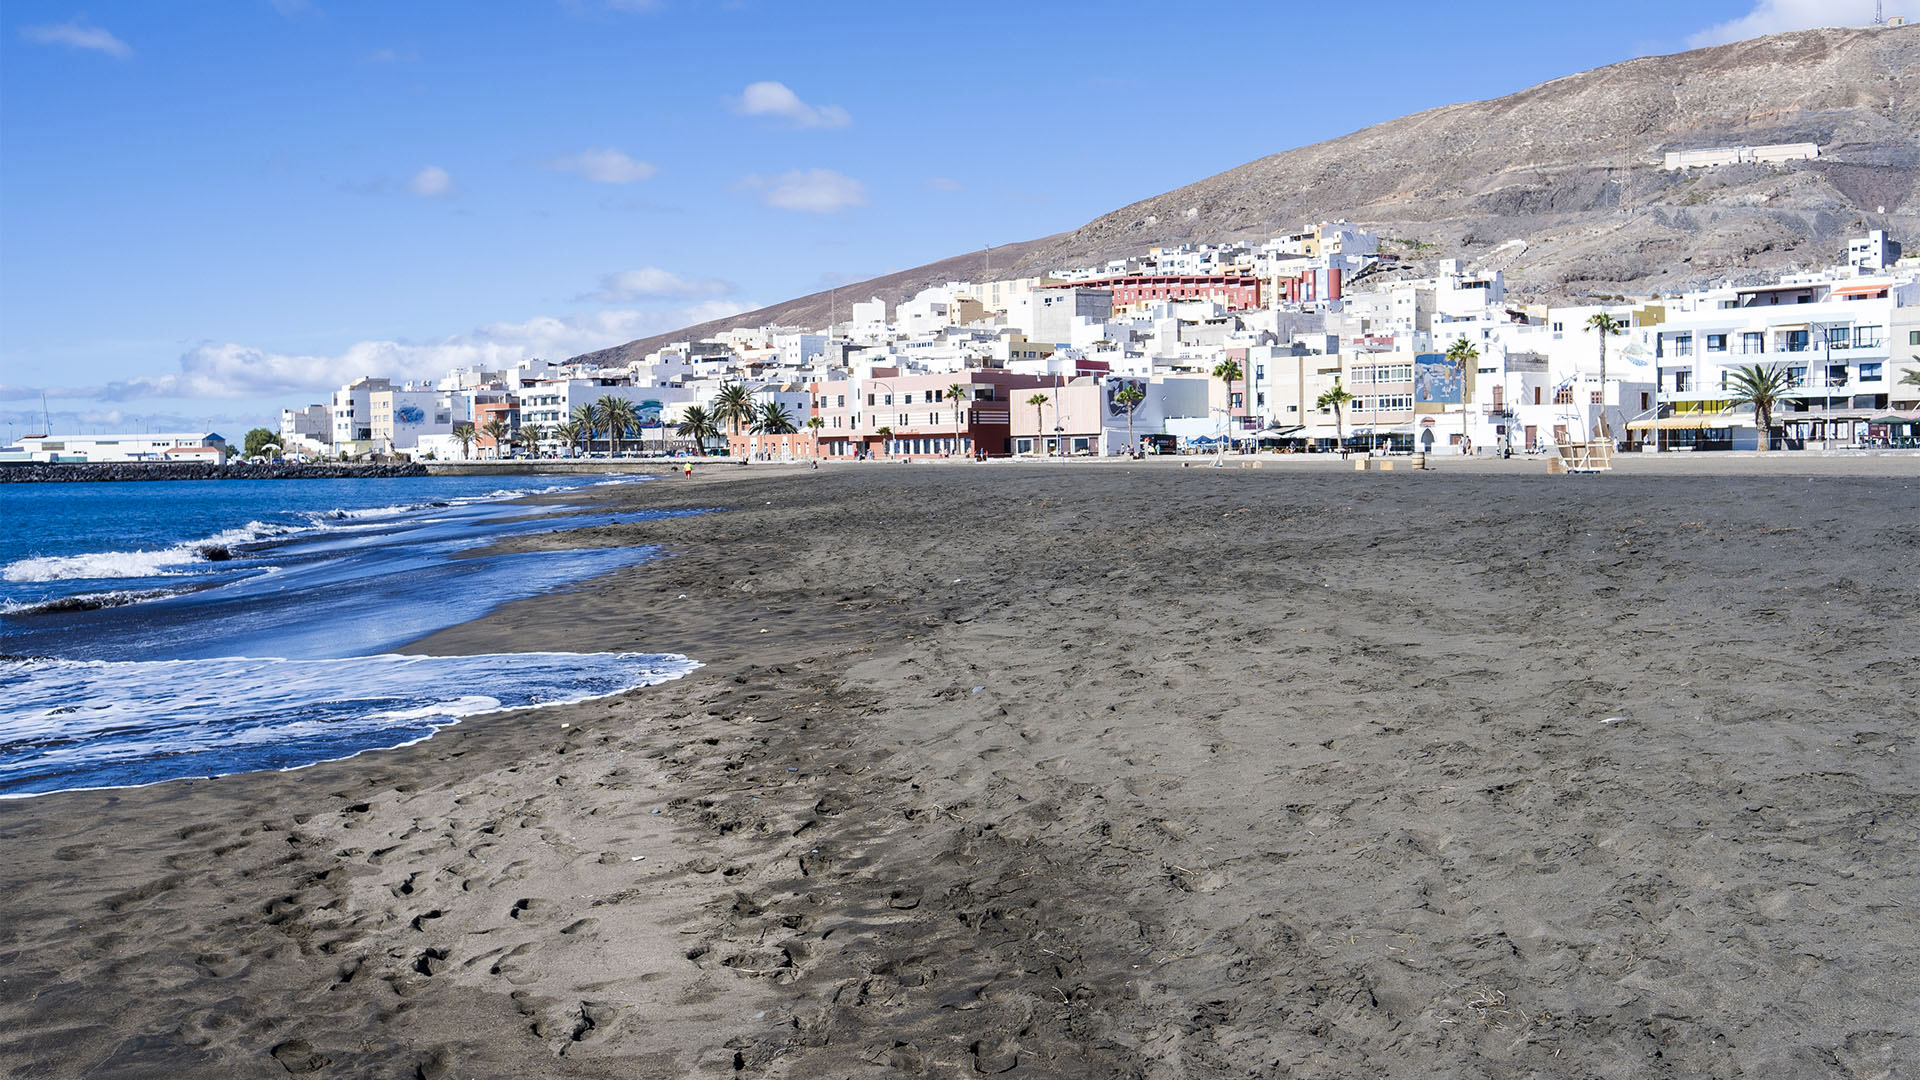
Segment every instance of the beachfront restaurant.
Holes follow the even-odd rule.
[[[1640,434],[1642,441],[1652,443],[1659,451],[1758,450],[1758,431],[1753,415],[1722,412],[1692,412],[1682,414],[1628,421],[1628,432]]]

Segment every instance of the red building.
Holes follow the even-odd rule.
[[[1210,300],[1223,303],[1228,310],[1261,308],[1261,278],[1245,274],[1201,275],[1149,274],[1127,274],[1043,285],[1037,288],[1080,288],[1112,290],[1115,311],[1143,306],[1156,302],[1186,300]]]
[[[1303,270],[1292,276],[1276,277],[1274,284],[1277,299],[1283,302],[1295,304],[1337,300],[1342,299],[1343,271],[1337,268],[1317,268]]]

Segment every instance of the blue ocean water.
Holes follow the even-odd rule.
[[[359,480],[0,484],[0,796],[292,767],[411,742],[473,713],[606,695],[676,677],[697,666],[683,657],[652,654],[507,653],[476,657],[400,657],[391,651],[446,626],[473,619],[510,600],[547,592],[657,555],[647,547],[473,555],[500,537],[611,522],[607,513],[554,515],[572,508],[512,503],[514,496],[613,482],[603,478],[425,477]],[[622,512],[620,520],[660,515]]]

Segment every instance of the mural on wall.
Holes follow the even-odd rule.
[[[1461,404],[1467,387],[1467,379],[1463,364],[1454,362],[1444,355],[1428,353],[1416,355],[1414,366],[1414,399],[1417,411],[1430,412],[1439,410],[1429,407]]]
[[[638,419],[638,425],[642,427],[655,427],[660,426],[663,409],[663,403],[657,400],[644,400],[634,402],[635,413]]]
[[[1124,418],[1128,411],[1127,407],[1116,400],[1117,394],[1129,387],[1137,387],[1144,392],[1147,388],[1145,380],[1129,378],[1114,378],[1107,381],[1104,392],[1104,398],[1107,415],[1112,418]]]
[[[415,426],[424,422],[426,413],[419,406],[408,404],[395,408],[392,415],[397,426]]]

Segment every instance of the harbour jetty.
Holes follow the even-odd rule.
[[[124,462],[120,463],[0,463],[0,482],[97,482],[244,479],[321,479],[409,477],[429,475],[425,466],[413,463],[381,464],[252,464],[236,463],[221,465],[207,463]]]

